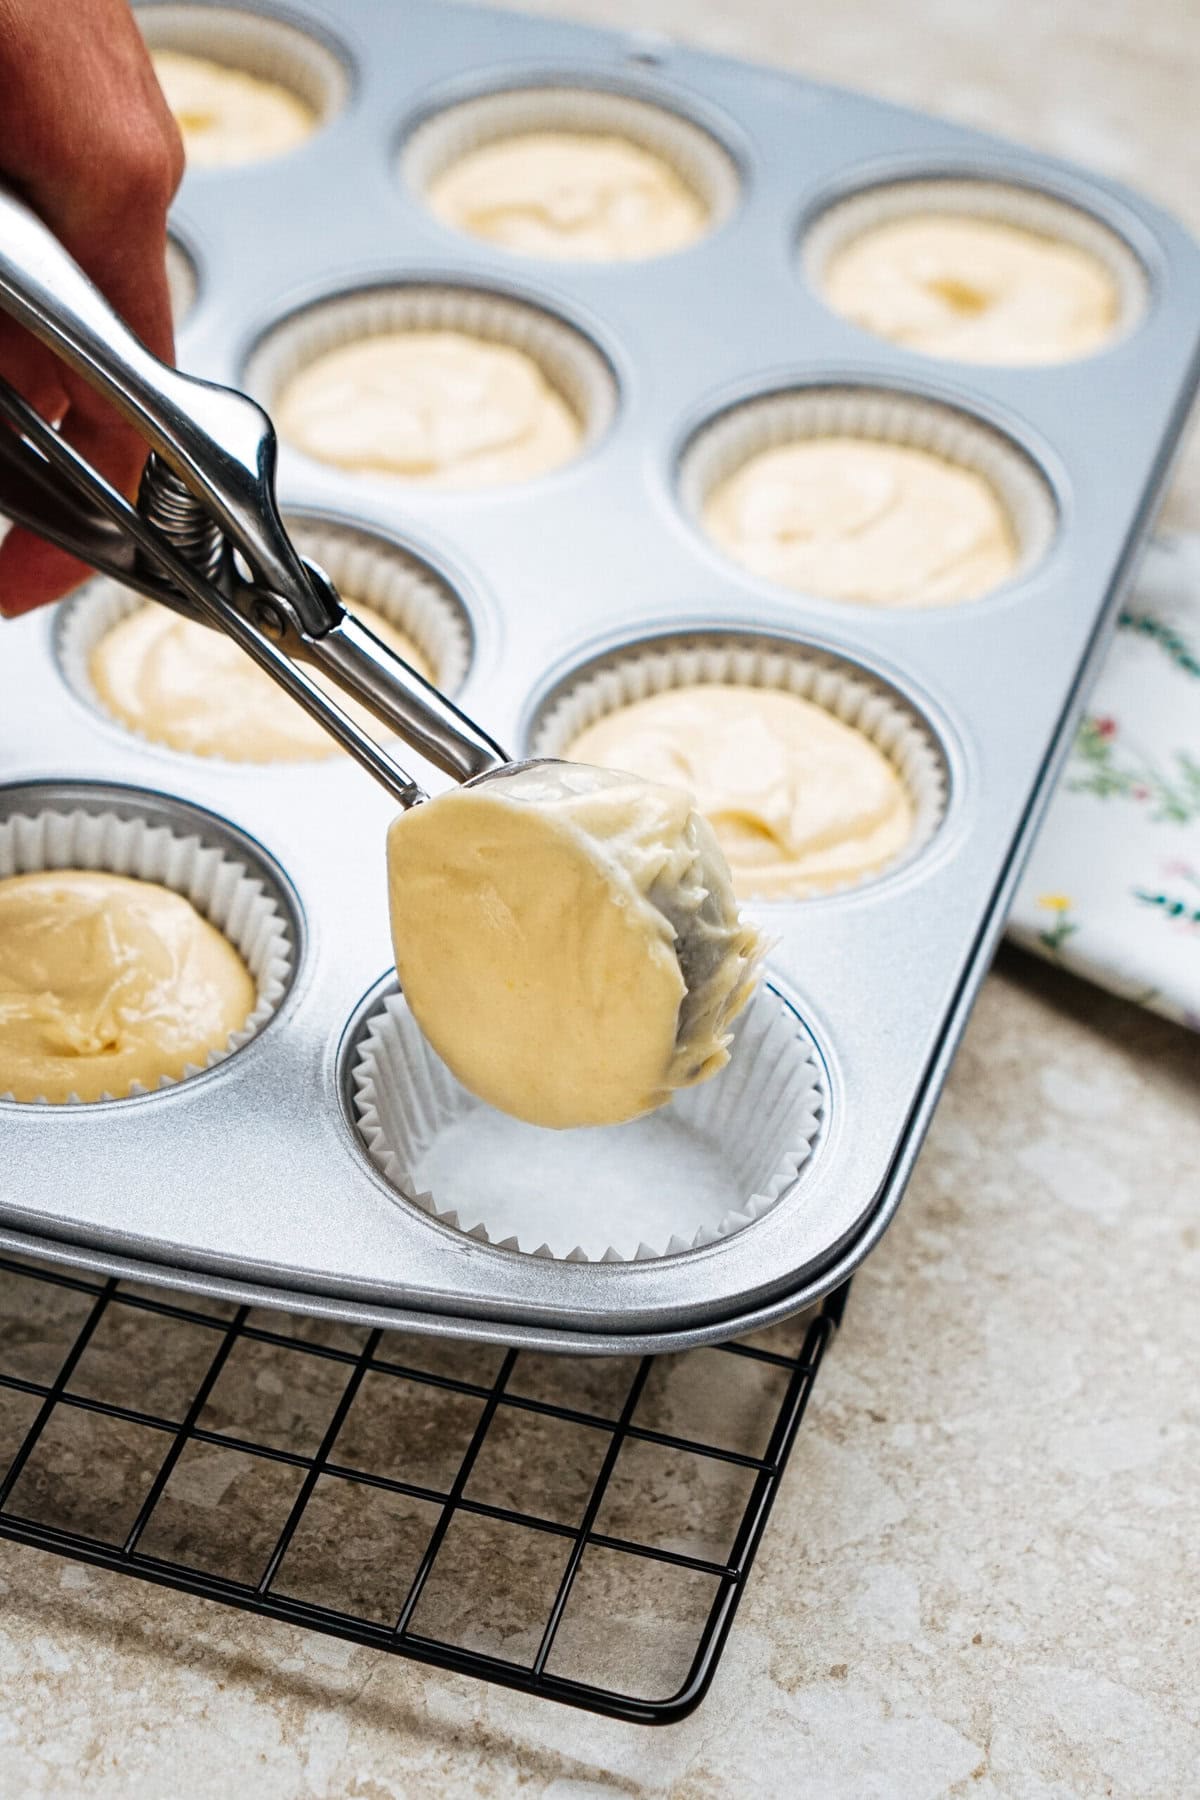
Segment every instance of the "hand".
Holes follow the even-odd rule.
[[[179,132],[158,86],[147,51],[125,0],[0,0],[0,178],[21,192],[150,350],[167,361],[173,357],[173,337],[165,267],[166,213],[182,176],[184,159]],[[47,419],[60,424],[62,435],[128,496],[134,494],[145,454],[145,442],[80,378],[4,314],[0,314],[0,371]],[[84,565],[22,529],[14,528],[0,545],[0,613],[14,615],[60,597],[88,573]]]

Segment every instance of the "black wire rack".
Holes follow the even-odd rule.
[[[700,1703],[714,1675],[826,1347],[842,1315],[845,1288],[811,1313],[741,1342],[675,1356],[580,1359],[403,1335],[211,1301],[185,1305],[170,1292],[0,1256],[0,1536],[378,1649],[637,1723],[672,1723]]]

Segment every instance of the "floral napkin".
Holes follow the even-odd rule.
[[[1008,926],[1018,943],[1115,992],[1200,1031],[1200,535],[1182,534],[1153,540],[1123,611],[1108,659],[1096,683],[1077,739],[1035,847]]]

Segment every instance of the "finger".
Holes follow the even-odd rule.
[[[0,370],[47,420],[62,423],[61,436],[76,447],[117,489],[131,497],[136,491],[147,448],[145,441],[88,383],[46,349],[4,319],[0,335]],[[90,573],[82,563],[19,527],[11,532],[0,547],[0,615],[13,616],[59,598]]]
[[[93,572],[90,567],[24,529],[15,528],[0,546],[0,612],[13,617],[62,596]],[[111,419],[105,411],[86,413],[72,405],[62,423],[59,435],[97,468],[104,466],[113,484],[131,492],[144,458],[145,445],[135,432],[113,433]]]
[[[0,163],[138,337],[155,353],[170,360],[173,337],[165,266],[166,212],[183,170],[182,146],[135,22],[124,0],[79,0],[43,13],[20,10],[11,18],[0,0],[0,108],[6,120]],[[132,495],[146,450],[138,435],[79,377],[55,362],[5,320],[0,323],[0,366],[45,416],[56,420],[68,406],[63,434],[119,488]],[[22,531],[14,531],[0,548],[0,610],[13,613],[55,597],[85,573],[80,564]],[[75,68],[81,79],[64,83],[64,70]]]
[[[7,334],[0,333],[0,373],[5,373],[45,418],[63,421],[63,433],[116,488],[131,498],[136,491],[147,448],[144,439],[75,371],[6,320]],[[75,560],[24,531],[14,532],[0,554],[0,612],[10,616],[60,597],[84,577],[86,570]],[[144,231],[134,244],[104,258],[105,272],[120,269],[120,279],[108,278],[119,310],[122,295],[142,280],[138,265],[147,236]],[[166,316],[166,325],[144,298],[133,310],[150,320],[149,332],[170,347],[169,302],[166,296],[164,252],[149,265],[157,270],[162,290],[160,312]],[[163,242],[161,227],[153,240]]]
[[[167,212],[182,177],[184,159],[179,131],[159,87],[143,40],[126,6],[111,0],[87,0],[88,6],[106,15],[104,57],[89,61],[87,93],[76,97],[70,118],[59,116],[26,182],[26,192],[63,243],[138,337],[157,355],[169,361],[173,353],[173,334],[165,265]]]
[[[93,572],[88,566],[21,527],[14,527],[0,544],[0,617],[13,618],[62,597]]]
[[[0,545],[0,614],[9,617],[61,594],[79,581],[82,566],[22,528],[13,528]],[[62,381],[64,371],[57,358],[7,318],[0,319],[0,372],[49,422],[58,424],[68,409],[68,398]]]
[[[0,314],[0,374],[47,420],[56,424],[68,408],[68,400],[64,380],[67,371],[58,359],[7,316]]]
[[[176,126],[166,111],[139,39],[136,53],[141,61],[127,77],[128,86],[148,88],[139,101],[124,92],[124,111],[114,104],[114,114],[125,121],[118,142],[111,145],[101,180],[83,190],[74,183],[66,194],[51,196],[47,217],[65,245],[136,337],[165,362],[173,359],[173,331],[166,268],[166,214],[182,168]],[[70,405],[70,437],[115,487],[133,496],[147,452],[143,438],[79,375],[64,366],[63,383]]]

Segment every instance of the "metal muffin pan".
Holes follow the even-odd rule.
[[[580,1351],[681,1348],[738,1334],[807,1304],[846,1276],[884,1229],[898,1202],[1161,486],[1200,370],[1200,252],[1177,225],[1134,195],[1006,144],[890,106],[645,39],[454,6],[351,0],[337,7],[291,6],[285,16],[337,50],[348,70],[346,102],[306,146],[274,162],[187,177],[177,210],[178,232],[197,268],[197,297],[179,338],[186,367],[234,383],[274,323],[329,295],[406,282],[473,285],[539,305],[592,339],[613,368],[618,391],[614,422],[574,463],[526,484],[453,494],[342,476],[283,448],[279,488],[289,508],[353,521],[410,545],[453,585],[469,616],[474,645],[461,703],[518,751],[547,697],[573,669],[657,632],[765,632],[875,672],[915,706],[939,744],[950,783],[946,818],[920,854],[859,889],[759,909],[777,940],[770,975],[800,1011],[825,1060],[830,1104],[822,1141],[792,1194],[746,1230],[699,1251],[617,1267],[551,1262],[472,1242],[396,1199],[368,1162],[346,1108],[345,1054],[390,966],[382,847],[391,803],[348,761],[270,767],[204,762],[139,742],[70,691],[56,666],[53,612],[3,626],[0,668],[0,772],[10,785],[95,782],[101,804],[114,783],[202,807],[259,842],[297,896],[299,957],[293,988],[267,1032],[214,1070],[163,1093],[91,1108],[0,1106],[0,1244],[202,1292],[411,1329]],[[698,428],[738,400],[793,387],[857,384],[943,401],[1006,434],[1043,473],[1059,516],[1049,551],[1007,586],[965,605],[893,611],[803,597],[744,574],[704,540],[679,503],[678,459]],[[1109,348],[1079,363],[1025,370],[951,365],[889,347],[833,315],[803,276],[803,233],[835,200],[878,181],[978,178],[1042,190],[1097,217],[1126,243],[1146,276],[1146,303],[1135,326]],[[606,265],[532,261],[492,249],[437,223],[398,172],[405,134],[438,107],[476,93],[540,83],[597,85],[670,107],[715,135],[737,165],[741,191],[728,217],[696,246],[647,262]]]

